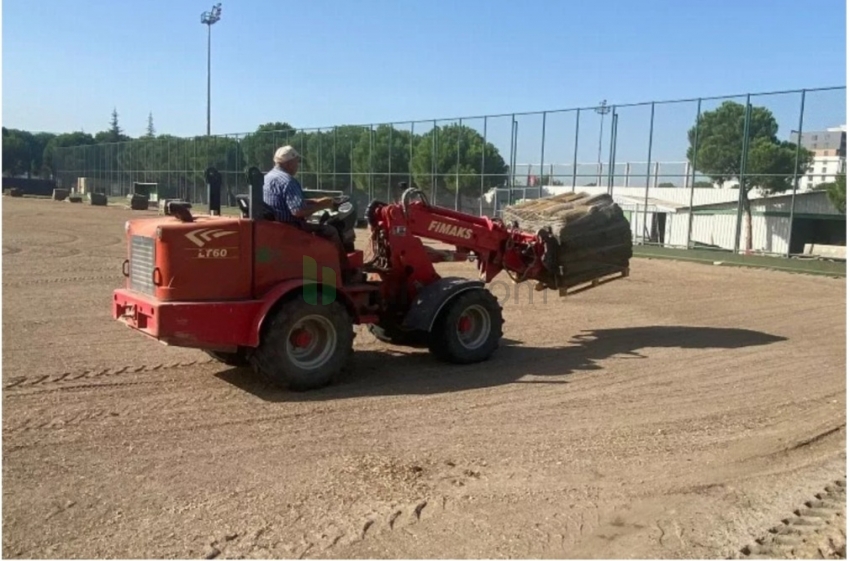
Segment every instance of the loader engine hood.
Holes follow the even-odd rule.
[[[124,268],[128,289],[165,301],[192,301],[223,300],[249,297],[252,265],[251,244],[251,221],[233,218],[197,216],[195,221],[186,223],[171,217],[131,220],[126,225],[128,248],[128,258]]]

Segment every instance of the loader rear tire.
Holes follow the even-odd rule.
[[[310,304],[299,297],[283,304],[268,320],[263,329],[259,346],[250,353],[249,360],[254,370],[274,385],[298,392],[318,389],[327,385],[346,367],[353,351],[354,330],[352,321],[345,307],[337,301],[326,304]]]
[[[470,364],[488,360],[498,347],[503,333],[503,319],[501,306],[493,294],[486,289],[473,289],[461,293],[450,300],[439,314],[429,335],[429,350],[433,356],[439,360],[454,364]]]

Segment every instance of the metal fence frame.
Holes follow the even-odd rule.
[[[170,194],[201,205],[207,203],[202,170],[216,162],[229,194],[247,191],[244,169],[252,164],[268,170],[274,146],[292,142],[311,164],[299,174],[306,188],[343,190],[362,199],[393,198],[394,187],[400,180],[430,191],[432,202],[485,216],[498,214],[498,204],[486,203],[487,194],[499,201],[501,192],[507,192],[508,205],[521,198],[543,195],[551,191],[540,182],[530,185],[534,176],[540,179],[548,175],[573,191],[587,187],[579,184],[592,177],[596,187],[604,187],[609,194],[622,187],[631,188],[632,178],[643,191],[642,205],[640,234],[635,226],[635,242],[652,243],[646,236],[650,211],[650,187],[659,187],[659,179],[670,177],[682,179],[682,189],[689,190],[686,248],[692,247],[695,184],[704,176],[697,172],[694,157],[675,164],[684,166],[678,174],[660,174],[661,166],[671,163],[653,160],[658,110],[676,105],[695,104],[693,148],[699,148],[701,117],[707,103],[744,99],[745,110],[739,180],[744,185],[753,178],[748,174],[749,136],[754,100],[777,96],[800,96],[795,131],[803,131],[807,95],[846,91],[846,86],[827,87],[606,105],[544,111],[283,130],[193,137],[144,138],[120,143],[58,148],[53,155],[56,180],[65,186],[75,187],[79,178],[85,177],[90,189],[116,197],[127,196],[134,181],[159,183],[168,187]],[[620,116],[628,109],[649,109],[647,153],[643,162],[627,161],[617,163]],[[575,115],[572,163],[546,163],[547,124],[559,115],[569,119]],[[510,120],[510,146],[502,173],[488,173],[488,128],[497,120]],[[526,116],[541,119],[540,162],[517,163],[520,119]],[[595,114],[600,116],[597,163],[579,162],[581,117]],[[739,189],[732,251],[739,254],[744,225],[746,189]],[[783,251],[763,253],[791,256],[790,242],[800,181],[795,165],[787,227],[788,247]],[[602,160],[603,123],[610,113],[607,161]],[[456,144],[454,165],[439,152],[446,142]],[[477,170],[461,165],[473,159],[461,157],[464,149],[475,154],[480,151]],[[406,156],[407,169],[393,169],[393,160],[404,161]],[[798,133],[795,164],[799,158],[802,138]],[[258,161],[257,151],[264,153],[267,164]],[[234,204],[232,197],[223,197],[223,204]],[[467,137],[467,129],[476,130],[477,136]],[[347,170],[340,170],[340,163],[348,161]],[[555,175],[555,166],[568,170]],[[483,124],[481,128],[470,127],[469,122]]]

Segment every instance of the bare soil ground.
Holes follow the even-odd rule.
[[[164,347],[110,320],[111,290],[122,285],[123,225],[128,218],[145,214],[119,209],[3,197],[3,557],[362,558],[366,557],[717,558],[757,556],[843,557],[846,447],[845,280],[635,258],[630,277],[565,300],[515,287],[506,299],[506,283],[492,288],[505,305],[505,346],[487,363],[469,367],[445,367],[425,353],[386,346],[364,331],[357,334],[354,372],[331,388],[302,395],[276,390],[256,380],[250,371],[215,364],[199,351]],[[445,273],[475,275],[472,264],[444,266]]]

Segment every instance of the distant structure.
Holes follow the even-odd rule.
[[[800,135],[800,145],[814,154],[813,162],[800,184],[801,190],[808,191],[820,184],[835,181],[837,175],[846,171],[846,124],[837,127],[827,128],[826,130],[805,132],[792,131],[790,141],[796,144]]]

